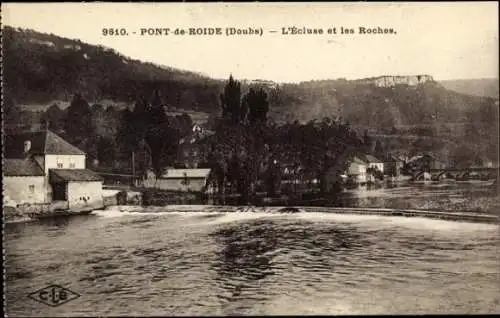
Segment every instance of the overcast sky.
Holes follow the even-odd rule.
[[[465,78],[498,78],[498,6],[497,2],[439,3],[355,4],[329,3],[224,4],[220,3],[205,4],[73,3],[2,4],[2,22],[6,25],[25,28],[110,47],[131,58],[203,73],[216,78],[227,78],[231,72],[236,78],[261,79],[289,82],[319,79],[345,78],[350,79],[384,75],[428,74],[439,80]],[[199,27],[214,27],[263,28],[264,36],[140,36],[140,29],[150,27],[180,28]],[[332,35],[286,36],[281,34],[281,28],[291,26],[328,29],[344,27],[359,30],[359,26],[392,28],[398,33],[387,35]],[[101,30],[106,27],[127,28],[129,36],[103,36]]]

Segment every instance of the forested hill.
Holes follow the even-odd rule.
[[[52,34],[48,35],[31,30],[16,29],[9,27],[3,27],[3,63],[5,83],[16,102],[26,104],[41,104],[55,100],[70,101],[75,93],[79,92],[87,99],[93,101],[108,100],[133,103],[138,97],[158,89],[162,91],[168,105],[181,108],[194,109],[213,108],[217,107],[219,93],[223,83],[200,74],[146,63],[128,58],[113,50],[105,47],[86,44],[78,40],[66,39]]]
[[[19,104],[51,106],[55,101],[66,101],[68,106],[75,93],[79,93],[92,104],[99,103],[107,106],[114,103],[133,105],[138,98],[151,95],[154,90],[159,90],[166,105],[175,109],[211,113],[220,109],[219,97],[225,82],[195,73],[146,63],[128,58],[111,49],[34,31],[3,27],[4,83],[10,98]],[[394,127],[469,122],[471,118],[488,118],[480,114],[496,114],[495,99],[468,95],[449,90],[438,83],[432,81],[414,86],[398,85],[391,87],[379,87],[369,84],[339,79],[340,80],[309,81],[296,84],[278,84],[266,81],[243,81],[242,90],[246,90],[248,85],[265,86],[269,94],[270,116],[277,121],[307,121],[328,116],[341,116],[354,125],[377,130],[390,130]]]
[[[460,93],[478,96],[492,97],[498,99],[499,97],[499,82],[498,78],[485,78],[483,79],[464,79],[450,80],[440,81],[441,84],[446,88]]]

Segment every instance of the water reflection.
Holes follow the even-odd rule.
[[[422,313],[497,312],[498,270],[496,228],[430,220],[419,221],[415,219],[337,216],[327,213],[302,213],[273,215],[264,213],[231,213],[214,219],[192,214],[155,216],[133,215],[110,218],[80,218],[74,222],[50,222],[43,225],[36,222],[6,234],[12,235],[20,230],[25,234],[9,241],[7,262],[8,298],[10,315],[29,316],[33,311],[47,316],[99,315],[104,316],[129,315],[139,316],[158,315],[262,315],[305,314]],[[42,287],[51,282],[58,283],[82,293],[83,298],[56,309],[25,301],[26,294],[38,286]],[[66,231],[66,236],[54,238],[46,234],[51,227]]]
[[[299,278],[311,286],[321,281],[323,277],[329,277],[335,272],[340,275],[348,271],[349,264],[359,251],[375,243],[369,239],[370,233],[361,234],[357,228],[345,224],[337,225],[333,223],[319,224],[302,220],[276,220],[263,219],[250,222],[231,224],[216,231],[212,235],[221,248],[218,254],[218,260],[212,265],[212,269],[217,273],[217,280],[230,295],[226,300],[233,301],[241,298],[241,293],[247,290],[254,290],[253,295],[260,295],[265,298],[273,294],[273,284],[284,285],[278,281],[284,276],[297,271],[304,272],[309,278]],[[288,279],[297,279],[290,276]]]
[[[494,213],[500,208],[498,200],[497,188],[488,182],[400,182],[398,183],[389,183],[383,186],[378,185],[372,186],[365,186],[352,189],[348,189],[341,193],[336,202],[338,206],[351,207],[370,207],[404,209],[423,209],[449,211],[455,212],[460,211],[490,213]]]
[[[245,287],[249,287],[254,282],[264,279],[268,276],[274,274],[271,264],[273,256],[273,252],[277,250],[278,244],[276,229],[272,221],[268,220],[258,220],[254,222],[233,224],[228,227],[219,229],[211,235],[222,248],[218,253],[218,259],[212,266],[218,276],[217,281],[222,283],[222,288],[232,293],[228,300],[230,301],[237,298]]]

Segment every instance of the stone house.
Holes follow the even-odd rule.
[[[88,211],[103,207],[102,188],[102,178],[94,172],[85,168],[86,154],[50,130],[44,131],[12,134],[5,137],[5,157],[3,171],[4,195],[4,202],[8,201],[10,205],[29,204],[47,204],[58,203],[58,206],[73,212]]]

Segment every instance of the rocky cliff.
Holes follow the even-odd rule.
[[[358,84],[372,84],[378,87],[393,87],[397,85],[403,85],[414,86],[428,82],[434,82],[433,76],[428,75],[415,75],[411,76],[382,76],[357,80]]]

